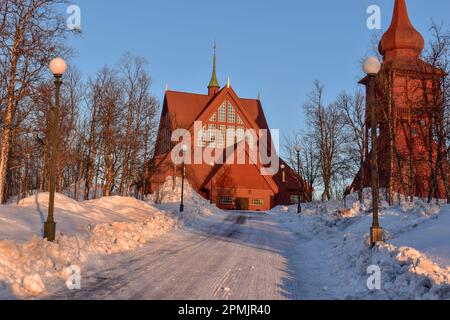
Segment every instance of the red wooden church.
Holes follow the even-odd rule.
[[[445,198],[445,177],[448,166],[442,151],[443,146],[435,134],[435,129],[443,119],[441,115],[443,110],[441,85],[444,72],[423,61],[421,57],[425,42],[423,37],[413,26],[409,18],[405,0],[396,0],[392,22],[390,27],[383,36],[379,45],[379,50],[383,58],[382,68],[376,79],[376,94],[375,101],[377,113],[378,129],[380,187],[385,188],[391,197],[396,193],[410,196],[427,197],[431,191],[433,197]],[[366,163],[364,167],[359,173],[352,186],[352,190],[358,190],[362,187],[370,187],[370,158],[369,145],[366,145]],[[370,123],[370,110],[367,110],[367,134],[369,137]],[[360,83],[367,85],[367,77]]]
[[[174,164],[172,154],[176,145],[172,140],[172,133],[177,129],[187,129],[193,139],[188,151],[189,157],[199,150],[210,149],[216,158],[214,164],[202,158],[200,162],[186,164],[186,178],[197,192],[206,198],[211,200],[221,208],[260,211],[269,210],[275,206],[292,204],[298,201],[306,202],[311,200],[313,190],[275,153],[269,132],[267,141],[268,153],[276,156],[278,166],[273,175],[262,175],[261,170],[264,166],[259,160],[250,162],[249,146],[263,147],[259,133],[260,129],[269,129],[260,99],[245,99],[238,96],[229,83],[221,89],[216,74],[216,55],[214,51],[213,73],[208,88],[208,94],[197,94],[171,91],[167,90],[165,95],[162,113],[150,180],[151,191],[155,191],[170,177],[181,176],[182,166]],[[228,162],[227,155],[230,149],[244,154],[245,162]],[[247,130],[255,130],[256,135],[246,134]],[[245,146],[244,150],[237,146]],[[201,122],[201,126],[194,125]]]

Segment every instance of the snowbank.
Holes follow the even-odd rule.
[[[220,211],[215,205],[213,205],[207,200],[195,192],[191,185],[185,180],[184,191],[184,197],[185,211],[182,215],[182,223],[186,225],[191,225],[202,221],[198,218],[210,216]],[[181,198],[181,186],[182,182],[181,178],[172,179],[172,177],[168,177],[165,182],[154,194],[149,197],[149,203],[158,207],[159,208],[177,213],[179,209]]]
[[[296,214],[297,206],[276,208],[269,213],[283,225],[298,236],[302,250],[308,250],[310,255],[320,255],[324,265],[310,267],[324,269],[330,277],[323,282],[337,283],[334,289],[329,288],[336,299],[450,299],[450,206],[429,204],[417,199],[414,203],[403,202],[391,208],[386,202],[382,202],[380,218],[385,234],[386,243],[373,248],[369,248],[369,231],[372,221],[372,216],[369,210],[371,205],[370,200],[359,203],[355,194],[347,198],[347,207],[341,201],[331,201],[325,204],[313,203],[304,205],[301,216]],[[377,266],[381,268],[382,290],[368,290],[367,283],[369,266]],[[365,198],[370,199],[370,193],[366,192]]]
[[[163,212],[147,203],[131,198],[114,197],[78,203],[60,194],[56,195],[55,210],[55,217],[57,224],[57,241],[53,244],[42,239],[42,224],[47,215],[48,194],[39,194],[24,200],[18,205],[0,206],[0,298],[15,296],[20,297],[34,296],[45,293],[45,281],[51,278],[56,277],[66,280],[68,276],[67,268],[73,265],[80,266],[91,256],[101,254],[110,254],[134,249],[141,246],[154,237],[162,235],[175,228],[179,225],[179,218],[172,214]]]
[[[64,281],[72,274],[68,270],[72,265],[81,267],[90,259],[95,259],[95,255],[104,255],[128,251],[142,246],[150,240],[162,235],[183,225],[192,225],[200,222],[201,218],[210,216],[218,209],[196,193],[188,183],[185,184],[185,200],[186,208],[183,214],[178,213],[181,190],[181,180],[177,178],[175,188],[171,177],[167,181],[155,195],[151,196],[148,202],[139,201],[134,198],[116,196],[83,202],[77,202],[61,194],[56,194],[55,203],[55,219],[57,223],[57,241],[50,243],[42,239],[43,235],[43,224],[46,220],[48,208],[48,193],[37,194],[23,200],[17,205],[0,206],[0,299],[37,296],[45,293],[47,280],[58,278]]]

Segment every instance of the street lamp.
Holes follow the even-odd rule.
[[[51,242],[55,241],[56,235],[56,224],[54,218],[54,207],[56,183],[56,173],[57,151],[59,128],[60,91],[63,75],[67,69],[67,64],[62,58],[55,58],[50,62],[49,67],[55,78],[54,85],[55,83],[55,102],[51,107],[51,111],[50,113],[52,118],[50,122],[51,126],[50,132],[51,136],[51,157],[50,166],[49,189],[49,201],[48,216],[44,226],[44,238]]]
[[[188,147],[185,145],[184,144],[181,148],[182,154],[183,152],[182,170],[182,180],[181,193],[181,197],[180,212],[184,212],[184,188],[185,170],[185,157],[188,150]]]
[[[378,125],[377,121],[375,101],[375,79],[381,68],[381,62],[375,57],[369,57],[364,61],[363,68],[368,77],[367,87],[368,103],[370,107],[371,129],[372,148],[371,157],[371,185],[373,201],[373,220],[372,227],[370,231],[371,235],[371,242],[372,246],[379,242],[383,242],[383,230],[380,225],[379,218],[379,182],[377,148],[377,129]]]
[[[210,203],[212,204],[214,203],[213,198],[213,176],[211,176],[210,187]],[[212,168],[213,169],[215,165],[215,162],[211,162],[210,165]]]
[[[294,148],[297,155],[297,171],[299,184],[298,187],[298,213],[299,215],[302,211],[301,202],[301,180],[300,163],[300,159],[301,147],[298,143]]]
[[[282,183],[286,183],[286,177],[285,166],[283,163],[280,167],[282,170]]]

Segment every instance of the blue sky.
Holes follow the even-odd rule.
[[[287,135],[303,127],[304,121],[302,106],[314,80],[321,80],[326,89],[326,99],[331,100],[343,90],[352,91],[358,87],[357,82],[361,74],[359,62],[369,51],[369,44],[373,32],[366,27],[367,7],[372,4],[379,5],[382,11],[382,31],[389,26],[393,9],[394,0],[345,0],[341,1],[323,0],[307,1],[289,0],[232,0],[224,1],[202,0],[114,0],[79,0],[72,3],[80,6],[83,35],[72,40],[71,45],[77,50],[73,62],[85,77],[93,76],[104,64],[114,65],[125,51],[145,57],[149,63],[149,70],[153,79],[152,93],[162,102],[166,82],[171,90],[206,93],[211,71],[213,42],[216,38],[218,49],[218,75],[221,85],[225,85],[229,75],[233,86],[240,97],[255,98],[260,93],[270,127],[282,129],[281,135]],[[409,13],[415,27],[427,38],[431,18],[449,27],[450,0],[408,0]]]

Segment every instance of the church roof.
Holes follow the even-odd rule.
[[[188,129],[198,118],[202,113],[217,96],[212,97],[208,95],[171,91],[167,91],[166,94],[165,103],[174,128],[181,128]],[[239,98],[240,102],[243,107],[252,120],[256,122],[260,129],[268,129],[268,125],[260,101],[256,99],[245,99]],[[221,90],[227,89],[226,87]]]

